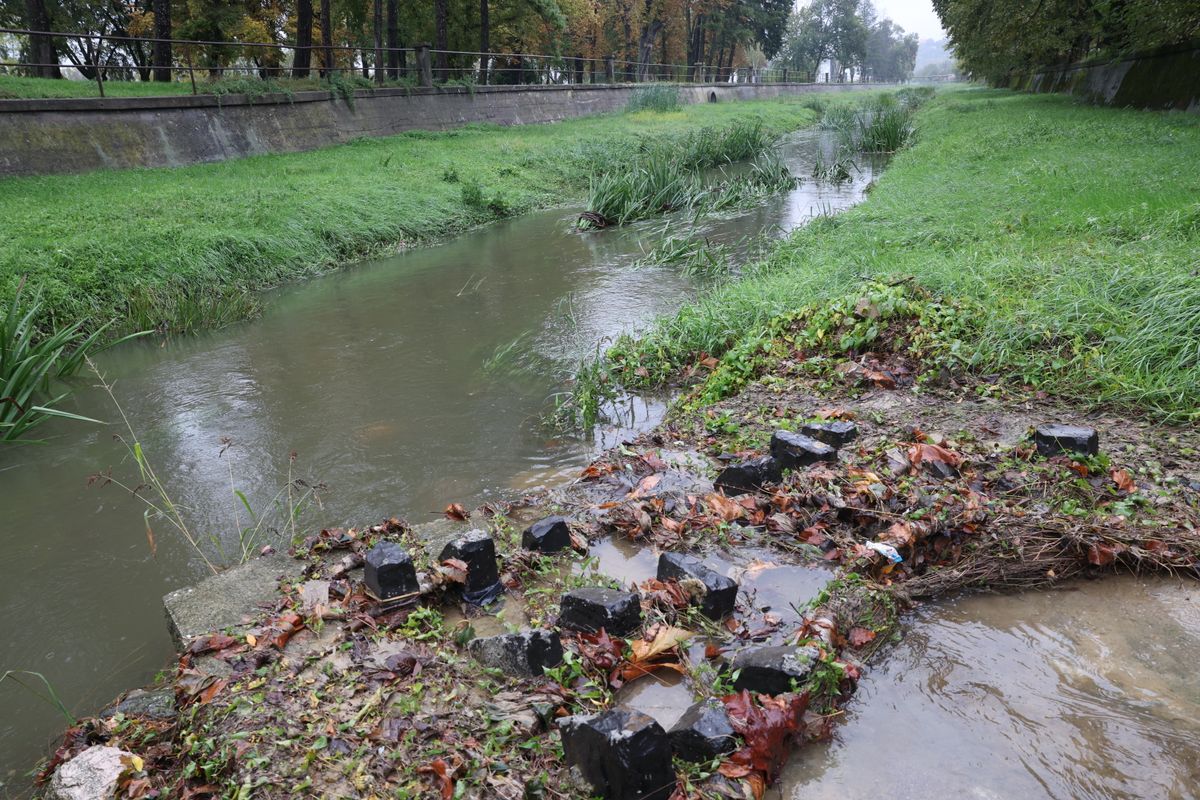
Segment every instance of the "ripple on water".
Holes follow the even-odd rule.
[[[1064,591],[1005,596],[977,596],[923,610],[909,624],[904,641],[868,673],[832,743],[802,749],[790,763],[772,797],[785,800],[862,797],[884,792],[890,798],[964,797],[973,798],[1196,798],[1200,781],[1200,641],[1200,586],[1129,578],[1085,584]]]

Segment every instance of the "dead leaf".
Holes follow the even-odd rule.
[[[1120,544],[1111,544],[1102,542],[1092,543],[1088,550],[1087,559],[1090,564],[1097,566],[1107,566],[1113,564],[1116,560],[1117,556],[1125,551],[1125,546]]]
[[[435,782],[439,788],[442,800],[453,800],[454,794],[454,781],[450,774],[450,770],[446,762],[440,758],[436,758],[429,765],[419,768],[419,772],[433,775]]]
[[[647,661],[657,656],[672,650],[695,635],[692,631],[680,628],[668,626],[659,626],[646,633],[652,638],[643,638],[630,643],[634,662],[641,661]]]
[[[446,518],[457,521],[467,521],[470,515],[462,505],[458,503],[452,503],[446,507],[443,513]]]
[[[873,641],[876,637],[876,632],[865,627],[857,626],[851,628],[847,638],[852,647],[860,648]]]
[[[745,514],[745,509],[735,501],[717,493],[711,493],[704,496],[704,502],[709,511],[715,514],[723,520],[729,522],[742,518]]]
[[[662,473],[654,473],[643,478],[629,495],[629,499],[636,499],[644,496],[650,492],[658,485],[662,478]]]
[[[1110,476],[1117,486],[1119,490],[1128,493],[1136,491],[1136,485],[1128,471],[1114,469],[1110,472]]]
[[[956,468],[962,464],[962,456],[939,445],[920,443],[911,445],[908,451],[908,459],[913,466],[919,466],[925,462],[940,462]]]

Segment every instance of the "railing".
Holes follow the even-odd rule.
[[[0,74],[14,70],[45,77],[73,69],[95,83],[100,96],[105,96],[105,84],[116,81],[189,82],[193,95],[200,92],[196,73],[212,81],[237,76],[269,81],[287,78],[311,78],[314,73],[331,83],[357,75],[378,85],[399,85],[430,88],[436,85],[550,85],[635,83],[647,82],[749,84],[812,81],[814,75],[784,68],[726,67],[707,64],[673,64],[622,60],[612,56],[600,58],[537,54],[436,50],[425,44],[396,48],[314,43],[310,44],[188,40],[0,28],[0,46],[4,37],[33,59],[0,60]],[[38,61],[37,53],[66,52],[67,62]]]

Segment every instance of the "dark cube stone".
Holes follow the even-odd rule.
[[[858,430],[856,424],[850,421],[834,421],[832,422],[808,423],[802,426],[801,433],[835,448],[839,448],[853,441],[858,435]]]
[[[1095,428],[1060,424],[1044,424],[1036,428],[1034,438],[1038,453],[1043,456],[1048,457],[1062,453],[1074,453],[1088,455],[1096,455],[1099,451],[1099,437]]]
[[[756,491],[766,484],[779,482],[782,478],[782,472],[779,463],[771,456],[763,456],[726,467],[718,476],[714,483],[714,488],[732,495],[736,495]]]
[[[773,434],[770,447],[772,455],[781,467],[787,469],[796,469],[821,462],[837,463],[837,452],[835,448],[823,442],[802,434],[779,430]]]
[[[577,767],[599,796],[605,800],[667,800],[676,788],[676,776],[672,761],[670,740],[662,727],[650,716],[635,710],[617,708],[598,715],[567,717],[560,722],[564,756],[567,764]]]
[[[545,553],[555,552],[568,548],[571,543],[570,529],[566,518],[561,516],[551,516],[537,522],[525,530],[522,537],[522,546],[527,549]]]
[[[446,544],[439,556],[439,561],[454,559],[459,560],[466,564],[466,581],[463,592],[463,597],[467,602],[478,605],[486,604],[503,593],[503,586],[500,581],[495,544],[492,538],[485,532],[478,530],[472,530]]]
[[[710,619],[719,620],[733,612],[739,587],[734,580],[718,573],[705,565],[696,557],[678,553],[663,553],[660,557],[657,570],[657,578],[664,581],[668,580],[681,581],[687,579],[693,579],[701,582],[705,590],[700,602],[701,612]]]
[[[520,677],[542,677],[544,669],[558,666],[563,661],[563,649],[558,635],[553,631],[538,629],[474,639],[468,643],[468,651],[482,665],[499,669],[508,674]]]
[[[602,629],[614,636],[626,636],[638,630],[642,623],[640,598],[638,594],[603,588],[584,588],[571,591],[562,596],[560,605],[559,626],[566,629],[594,633]]]
[[[771,695],[786,693],[792,690],[792,683],[801,684],[807,679],[820,655],[815,647],[772,646],[750,648],[742,651],[736,655],[729,666],[730,670],[738,675],[733,684],[736,691],[744,690]]]
[[[390,542],[378,542],[365,556],[364,582],[371,594],[380,599],[388,599],[404,595],[415,594],[420,591],[414,564],[410,556],[400,545]]]
[[[692,704],[668,733],[673,751],[678,758],[690,762],[707,762],[733,751],[737,745],[737,735],[731,725],[724,705],[719,701],[710,699]]]

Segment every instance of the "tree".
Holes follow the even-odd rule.
[[[63,78],[59,65],[59,57],[53,38],[40,32],[48,32],[52,30],[50,15],[44,0],[25,0],[25,24],[27,29],[38,32],[30,35],[27,56],[28,62],[34,64],[30,71],[35,77],[52,78]]]
[[[916,34],[905,34],[904,30],[890,20],[882,19],[872,26],[869,32],[866,48],[865,67],[868,77],[873,80],[884,81],[904,81],[911,77],[915,66],[919,40]]]
[[[310,72],[311,64],[313,17],[312,0],[297,0],[296,7],[296,32],[292,74],[293,78],[307,78]]]
[[[958,62],[970,73],[995,82],[1003,82],[1011,72],[1068,62],[1186,42],[1200,36],[1200,4],[1193,0],[1040,0],[1036,4],[1012,0],[933,0],[934,7],[949,35]]]
[[[154,19],[153,30],[155,41],[152,48],[154,69],[153,76],[155,81],[168,82],[172,79],[171,67],[173,62],[172,44],[168,41],[164,41],[172,38],[171,10],[171,0],[152,0]]]

